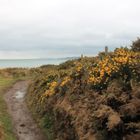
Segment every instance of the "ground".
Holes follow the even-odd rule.
[[[38,127],[34,120],[33,119],[30,112],[29,111],[24,100],[25,95],[28,87],[29,82],[27,81],[18,81],[5,95],[5,100],[8,106],[8,109],[9,113],[12,117],[14,129],[14,131],[18,140],[45,140],[45,139],[41,131]]]

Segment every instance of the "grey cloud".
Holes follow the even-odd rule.
[[[6,55],[6,51],[10,54],[9,57],[15,57],[15,55],[24,57],[26,53],[31,57],[51,57],[59,56],[78,55],[78,56],[82,53],[89,55],[96,54],[100,51],[102,51],[107,44],[112,51],[115,47],[130,45],[132,40],[133,40],[140,35],[140,21],[138,17],[140,16],[139,0],[113,0],[115,1],[110,0],[106,1],[98,0],[73,0],[69,1],[63,0],[29,0],[23,0],[25,1],[17,0],[11,0],[13,1],[6,0],[4,1],[0,0],[0,49],[1,55],[0,57]]]

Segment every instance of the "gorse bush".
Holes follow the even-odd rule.
[[[75,66],[71,74],[64,76],[66,77],[60,78],[61,77],[55,79],[54,81],[48,82],[48,87],[49,87],[42,96],[44,98],[52,95],[56,93],[57,95],[57,88],[62,88],[71,82],[75,83],[76,80],[79,81],[80,86],[84,85],[86,88],[86,86],[93,89],[98,90],[106,89],[108,84],[113,78],[118,77],[122,78],[123,82],[125,83],[129,82],[131,78],[136,79],[134,80],[139,81],[140,79],[140,77],[138,73],[140,69],[136,69],[136,67],[140,62],[140,54],[139,52],[135,52],[126,48],[118,48],[110,55],[104,56],[104,59],[100,60],[99,57],[95,62],[89,63],[87,64],[84,59],[84,58],[78,62],[75,62]]]
[[[138,125],[140,121],[139,117],[140,107],[140,93],[139,89],[140,83],[140,53],[138,50],[130,49],[122,47],[114,50],[114,52],[110,52],[106,54],[102,53],[95,57],[83,57],[75,60],[69,61],[57,66],[55,66],[51,69],[47,67],[41,68],[39,70],[38,75],[31,85],[29,89],[29,93],[27,96],[28,104],[36,115],[43,120],[45,129],[47,129],[47,131],[51,131],[51,136],[53,140],[55,139],[70,140],[89,139],[101,140],[99,139],[118,140],[122,140],[132,133],[137,134],[138,131],[140,131],[140,125]],[[48,120],[47,114],[50,114],[49,120],[52,122],[49,127],[46,126],[44,120]]]
[[[132,43],[131,47],[133,51],[140,52],[140,38],[136,38],[138,39]]]

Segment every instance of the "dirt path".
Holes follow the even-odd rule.
[[[11,115],[13,121],[14,131],[17,137],[17,140],[46,140],[43,136],[40,129],[37,126],[32,118],[30,113],[27,107],[25,102],[24,101],[24,96],[25,96],[28,85],[28,82],[26,81],[22,81],[18,82],[6,93],[4,98],[8,106],[8,110],[10,115]]]

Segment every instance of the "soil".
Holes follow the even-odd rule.
[[[33,119],[30,112],[29,111],[25,102],[24,98],[26,94],[26,93],[29,83],[28,81],[19,81],[6,93],[4,98],[6,102],[8,107],[8,111],[12,118],[13,128],[15,130],[13,130],[17,138],[17,140],[46,140],[46,139],[41,131],[41,130],[37,125]]]

